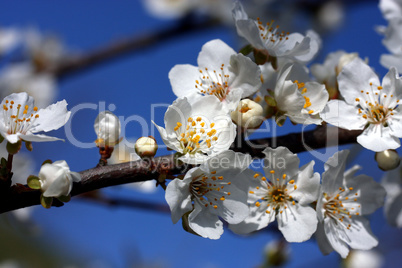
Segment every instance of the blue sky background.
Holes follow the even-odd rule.
[[[133,262],[148,267],[152,264],[164,267],[254,267],[262,263],[264,246],[279,234],[264,231],[245,238],[226,231],[220,240],[213,241],[194,236],[183,231],[180,224],[173,225],[169,214],[126,208],[107,207],[76,198],[64,207],[47,210],[38,207],[33,214],[34,221],[40,226],[47,245],[71,259],[99,260],[105,267],[124,267]],[[139,53],[128,54],[108,63],[67,77],[59,83],[58,100],[66,99],[70,109],[79,104],[105,102],[116,106],[115,115],[122,116],[140,115],[149,126],[141,131],[141,126],[135,121],[126,126],[126,137],[135,139],[157,130],[150,124],[152,104],[170,104],[176,98],[169,87],[168,72],[174,65],[187,63],[196,65],[197,56],[203,44],[218,37],[238,51],[240,46],[234,29],[220,27],[161,43]],[[174,21],[156,19],[146,13],[140,1],[16,1],[0,1],[0,27],[14,26],[19,27],[34,26],[42,31],[59,35],[69,49],[79,52],[89,51],[119,39],[170,26]],[[345,22],[341,28],[323,40],[322,55],[315,60],[322,62],[327,53],[341,49],[351,52],[359,51],[360,57],[369,57],[369,63],[382,77],[388,71],[379,65],[379,56],[386,52],[381,43],[381,37],[374,32],[374,25],[386,25],[374,0],[366,3],[346,8]],[[95,166],[99,158],[96,148],[88,149],[77,148],[67,142],[34,143],[34,154],[39,164],[46,159],[58,160],[65,159],[73,171],[81,171]],[[372,216],[373,231],[380,239],[380,251],[386,254],[389,268],[401,261],[401,232],[385,224],[381,209]],[[325,263],[326,267],[338,267],[339,256],[334,253],[326,257],[322,256],[314,240],[303,243],[291,245],[293,255],[287,267],[302,267],[308,265],[321,265]],[[83,142],[93,142],[96,138],[93,128],[93,123],[99,111],[87,109],[82,111],[71,119],[72,131],[76,138]],[[159,189],[153,194],[144,194],[120,187],[103,190],[106,195],[144,200],[165,204],[163,190]],[[379,180],[383,174],[376,166],[373,152],[363,151],[354,162],[364,164],[363,172]],[[160,108],[156,112],[155,122],[163,125],[163,116],[166,108]],[[281,134],[301,129],[287,124],[277,131]],[[315,159],[309,154],[304,152],[300,155],[302,164]],[[323,172],[323,162],[316,160],[315,171]],[[65,137],[63,129],[51,133],[59,137]],[[167,150],[159,150],[158,155],[168,154]],[[156,133],[157,143],[162,144],[160,137]],[[261,19],[269,22],[270,17]]]

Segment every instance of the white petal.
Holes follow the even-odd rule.
[[[43,131],[47,132],[48,131],[55,130],[65,125],[69,118],[71,112],[67,111],[67,102],[64,100],[51,105],[44,109],[39,110],[36,114],[40,116],[35,120],[35,126],[29,130],[33,133]]]
[[[259,67],[250,59],[241,54],[235,54],[230,57],[230,65],[229,70],[235,75],[235,79],[230,83],[230,87],[232,90],[236,88],[241,89],[242,93],[242,98],[248,97],[255,93],[259,89],[261,85],[261,72]]]
[[[192,210],[191,195],[189,189],[189,184],[182,180],[178,179],[175,179],[169,183],[166,189],[165,198],[170,208],[171,212],[171,217],[174,224],[178,222],[183,215],[187,212]],[[193,169],[189,171],[186,175],[186,177],[191,175],[197,168],[193,168]]]
[[[162,127],[159,126],[152,121],[152,122],[155,126],[159,132],[160,135],[163,141],[167,147],[173,150],[175,150],[179,152],[183,152],[182,151],[180,148],[179,143],[176,138],[177,137],[173,137],[174,134],[169,136],[167,135],[166,130]]]
[[[319,222],[317,226],[317,229],[315,235],[316,240],[318,244],[319,248],[323,255],[327,255],[334,251],[334,250],[329,241],[326,235],[324,228],[324,224],[320,222]]]
[[[293,178],[299,171],[299,165],[300,161],[297,155],[292,153],[288,148],[284,147],[280,147],[273,149],[268,147],[262,152],[265,154],[264,165],[264,171],[266,175],[270,174],[270,170],[275,170],[275,177],[281,178],[284,173],[289,178]]]
[[[225,191],[230,191],[231,195],[230,196],[226,196],[224,201],[219,202],[217,210],[218,215],[224,219],[224,220],[230,224],[236,224],[241,222],[247,217],[249,213],[249,209],[247,205],[247,193],[238,189],[238,188],[233,185],[229,185],[233,187],[225,186]]]
[[[324,85],[314,82],[308,82],[309,83],[306,83],[307,92],[302,96],[305,96],[309,98],[311,103],[311,106],[307,108],[309,111],[313,111],[312,115],[313,114],[316,114],[322,111],[326,105],[328,101],[329,95]]]
[[[166,131],[168,135],[174,132],[174,129],[179,121],[185,125],[184,122],[187,122],[187,120],[190,115],[191,110],[191,106],[187,98],[183,97],[185,98],[179,98],[174,101],[172,105],[169,106],[165,114],[164,119]],[[184,128],[184,126],[181,127]]]
[[[195,87],[196,83],[195,81],[199,79],[199,69],[192,65],[186,64],[184,65],[176,65],[170,70],[169,74],[169,78],[172,88],[174,94],[179,98],[187,96],[193,93],[199,91]]]
[[[297,185],[297,189],[292,191],[291,196],[298,201],[299,204],[303,205],[307,205],[317,200],[319,192],[320,182],[320,174],[316,172],[313,175],[313,168],[315,163],[316,162],[312,161],[301,168],[299,173],[296,179],[294,185]],[[294,187],[289,184],[292,188]]]
[[[381,125],[375,125],[371,124],[362,134],[357,137],[357,142],[367,149],[377,152],[383,151],[389,149],[395,149],[400,147],[400,142],[398,138],[394,136],[392,136],[389,127],[384,127]]]
[[[345,167],[347,158],[349,152],[347,149],[342,151],[336,152],[333,156],[329,158],[325,165],[325,171],[322,175],[322,192],[329,194],[336,192],[341,185],[343,185]]]
[[[391,67],[389,71],[384,77],[382,81],[382,87],[383,85],[382,93],[383,93],[389,96],[394,94],[396,98],[399,99],[402,97],[402,81],[398,74],[398,72],[396,68],[395,67]]]
[[[384,201],[386,193],[384,188],[378,183],[374,181],[371,177],[364,175],[360,175],[346,180],[346,184],[348,188],[351,187],[354,189],[358,189],[360,193],[358,199],[357,197],[357,202],[361,204],[361,212],[363,215],[372,213],[379,208],[384,205]]]
[[[308,240],[316,230],[318,221],[317,219],[315,210],[311,207],[307,207],[297,204],[288,206],[288,208],[283,210],[283,213],[278,213],[277,216],[278,223],[278,227],[288,242],[302,242]]]
[[[216,215],[210,213],[206,210],[202,209],[201,207],[196,205],[194,211],[190,213],[189,218],[189,225],[192,230],[201,236],[205,238],[214,239],[219,239],[223,232],[223,224]]]
[[[26,135],[19,134],[19,137],[24,140],[27,141],[34,142],[38,142],[55,141],[65,141],[62,139],[45,135],[41,134],[35,134],[37,135],[27,133]]]
[[[201,69],[207,68],[212,71],[215,70],[217,71],[220,70],[222,64],[229,64],[231,55],[238,54],[234,50],[221,40],[216,39],[211,41],[210,41],[203,45],[201,52],[199,54],[197,61],[198,64]]]
[[[402,193],[399,193],[389,204],[385,206],[385,213],[387,220],[387,221],[390,225],[395,226],[399,228],[402,228]]]
[[[267,209],[271,212],[270,213],[266,213],[267,207],[262,205],[258,207],[254,205],[253,204],[250,208],[250,214],[245,220],[238,224],[233,224],[229,225],[230,229],[237,234],[247,234],[261,229],[266,227],[270,223],[274,221],[275,219],[275,211],[273,210]]]
[[[372,234],[369,222],[366,218],[362,217],[355,217],[353,221],[352,226],[349,230],[345,230],[348,237],[351,241],[345,241],[352,249],[368,250],[378,245],[378,241],[374,235]]]
[[[393,67],[398,68],[396,69],[400,71],[398,72],[402,72],[402,55],[395,55],[387,54],[383,54],[382,56],[381,54],[380,61],[381,65],[385,67],[385,68],[389,68]]]
[[[328,241],[334,250],[338,252],[341,256],[342,258],[346,258],[349,253],[349,249],[346,243],[338,236],[339,234],[338,225],[336,225],[332,219],[328,218],[326,218],[324,222],[324,230]]]
[[[371,68],[360,58],[356,58],[351,62],[343,67],[341,72],[338,77],[339,89],[341,93],[345,100],[348,104],[355,105],[356,103],[355,99],[362,94],[361,90],[367,91],[370,87],[370,83],[373,83],[373,86],[380,86],[379,80],[377,76]]]
[[[350,130],[356,130],[363,129],[367,122],[368,121],[358,114],[358,109],[354,106],[350,105],[343,101],[337,100],[330,100],[327,104],[323,111],[320,114],[321,118],[328,123],[338,127]]]

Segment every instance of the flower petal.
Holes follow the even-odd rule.
[[[242,98],[248,97],[252,95],[260,88],[261,84],[261,72],[259,67],[249,58],[241,54],[235,54],[230,57],[230,65],[229,70],[235,74],[235,78],[230,84],[230,89],[241,89],[242,93]]]
[[[223,224],[216,215],[209,213],[209,211],[203,209],[199,206],[195,206],[195,208],[189,215],[189,225],[192,230],[201,236],[205,238],[214,239],[219,239],[223,232]]]
[[[195,88],[196,82],[199,78],[199,69],[195,66],[186,64],[184,65],[175,65],[170,71],[168,76],[172,87],[173,92],[178,98],[185,97],[195,92],[199,91]]]
[[[190,182],[178,179],[175,179],[168,184],[166,189],[165,198],[170,208],[172,221],[174,224],[178,222],[183,215],[187,212],[192,210],[191,195],[189,189],[189,183]],[[192,168],[186,175],[186,177],[191,176],[191,174],[195,172],[198,168]]]
[[[315,163],[316,162],[312,161],[301,168],[299,173],[296,179],[294,184],[297,185],[297,189],[292,191],[291,196],[296,200],[297,200],[300,205],[307,205],[317,200],[319,194],[320,182],[320,174],[316,172],[313,175],[313,168]],[[292,187],[294,190],[293,186]]]
[[[358,114],[359,110],[355,107],[346,103],[346,102],[338,100],[330,100],[327,104],[323,111],[320,114],[321,118],[328,123],[341,128],[349,130],[356,130],[363,129],[367,122],[368,121]]]
[[[65,125],[69,118],[71,113],[70,111],[67,111],[67,102],[64,100],[51,105],[44,109],[39,110],[36,114],[40,116],[35,120],[34,125],[29,131],[32,133],[40,132],[41,131],[45,131],[45,132],[58,129],[64,125]]]
[[[339,89],[346,102],[351,105],[355,105],[356,103],[355,99],[362,94],[360,90],[367,91],[370,87],[370,83],[373,83],[373,86],[380,86],[380,82],[377,75],[374,72],[363,60],[359,58],[355,58],[352,62],[344,66],[341,72],[338,77]]]
[[[207,68],[212,71],[215,70],[217,71],[220,70],[222,64],[229,64],[231,55],[238,54],[229,46],[220,39],[216,39],[211,41],[210,41],[203,45],[201,52],[200,52],[197,60],[198,66],[202,69]]]
[[[302,242],[308,240],[316,230],[318,221],[317,219],[315,210],[313,208],[297,204],[288,206],[288,208],[283,210],[283,213],[278,213],[277,216],[278,223],[278,227],[288,242]]]
[[[389,127],[384,127],[381,125],[375,125],[371,124],[362,134],[357,137],[357,142],[367,149],[377,152],[380,152],[389,149],[395,149],[400,147],[400,140],[396,137],[391,135],[391,131]]]
[[[274,221],[275,219],[275,212],[274,210],[270,210],[269,209],[270,213],[266,213],[267,207],[262,205],[258,207],[253,205],[250,208],[249,216],[243,221],[241,223],[229,225],[229,229],[230,229],[237,234],[247,234],[261,229],[266,227],[270,223]]]

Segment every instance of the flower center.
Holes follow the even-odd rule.
[[[282,214],[284,209],[288,209],[289,204],[295,205],[296,204],[292,196],[288,194],[287,184],[294,184],[294,189],[297,189],[297,187],[294,183],[294,180],[287,181],[286,173],[282,175],[282,179],[275,178],[275,171],[271,169],[270,173],[272,177],[271,181],[268,181],[265,176],[260,178],[265,183],[267,188],[263,195],[260,199],[261,202],[257,201],[254,206],[261,207],[262,203],[266,204],[267,208],[266,213],[269,214],[273,211]],[[258,172],[254,176],[255,179],[259,178]],[[249,191],[250,194],[255,194],[255,191]],[[256,187],[256,191],[260,191],[260,187]]]
[[[355,191],[352,193],[353,189],[352,187],[344,189],[345,188],[340,187],[338,191],[331,196],[325,193],[324,194],[325,201],[323,205],[323,208],[325,211],[324,215],[331,218],[335,220],[336,223],[346,228],[346,229],[350,229],[351,225],[351,221],[352,215],[360,215],[359,210],[360,212],[360,206],[357,202],[357,197],[359,197],[359,193]]]
[[[3,106],[3,114],[4,122],[8,130],[8,134],[14,134],[19,133],[24,134],[28,131],[35,121],[40,116],[35,113],[39,110],[35,106],[32,113],[28,114],[29,106],[26,104],[23,110],[21,104],[16,104],[12,101],[5,100],[5,104]],[[17,105],[16,110],[15,105]]]
[[[260,18],[257,18],[257,21],[261,39],[265,41],[265,43],[267,46],[272,48],[281,44],[285,42],[288,38],[289,32],[285,33],[284,31],[280,32],[278,32],[279,26],[280,25],[278,25],[274,27],[274,20],[273,20],[269,23],[268,23],[264,26],[262,22],[261,23]]]
[[[206,207],[210,206],[217,210],[218,204],[215,202],[227,200],[225,196],[230,196],[232,193],[225,190],[225,186],[231,185],[231,182],[225,182],[223,176],[215,176],[216,171],[212,171],[211,174],[213,176],[207,176],[204,174],[194,178],[190,184],[190,191],[194,200],[194,197],[198,201],[204,206]]]
[[[384,88],[381,86],[374,87],[372,83],[370,83],[370,90],[365,92],[362,89],[361,92],[364,97],[362,98],[356,98],[355,100],[358,104],[359,110],[358,108],[359,113],[357,113],[369,122],[367,123],[374,124],[381,124],[387,127],[387,120],[394,115],[394,109],[398,106],[399,100],[393,95],[386,95],[380,91]]]
[[[224,100],[229,92],[229,74],[225,74],[224,65],[223,63],[219,71],[214,70],[211,73],[206,67],[204,71],[200,69],[200,81],[198,80],[194,81],[196,82],[195,88],[196,87],[202,95],[215,95],[220,101]]]
[[[214,129],[215,123],[208,124],[200,117],[198,117],[194,120],[191,116],[187,120],[185,127],[182,123],[178,122],[174,130],[177,136],[177,138],[183,150],[183,154],[189,153],[191,154],[202,153],[203,150],[206,150],[212,146],[217,142],[218,138],[216,129]]]
[[[312,104],[309,97],[308,97],[303,94],[307,93],[307,88],[305,87],[305,83],[301,82],[299,84],[298,80],[295,80],[294,83],[296,83],[298,87],[298,88],[303,96],[305,100],[305,104],[304,104],[303,108],[309,110],[308,113],[311,114],[315,111],[308,109]]]

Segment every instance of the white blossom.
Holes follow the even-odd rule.
[[[66,110],[67,102],[64,100],[51,105],[44,109],[38,109],[34,104],[34,99],[26,93],[14,93],[3,99],[1,104],[3,111],[0,115],[0,134],[11,143],[16,143],[20,140],[34,142],[51,141],[60,140],[60,139],[36,133],[44,131],[46,132],[60,128],[66,123],[70,116],[70,112]]]
[[[164,116],[165,129],[155,124],[166,146],[180,153],[179,159],[185,163],[196,164],[201,164],[209,157],[228,149],[234,140],[236,127],[232,122],[228,112],[220,101],[214,96],[197,97],[192,104],[185,98],[179,98],[170,105]]]
[[[43,72],[39,73],[35,71],[35,67],[30,63],[18,63],[9,65],[3,69],[0,74],[0,97],[3,98],[13,93],[26,92],[35,99],[35,103],[38,108],[44,108],[51,104],[55,98],[57,87],[57,83],[55,77],[48,73]]]
[[[38,175],[41,189],[44,197],[54,197],[67,196],[70,194],[73,184],[73,182],[77,182],[81,181],[81,176],[79,173],[70,171],[68,164],[64,160],[60,160],[55,162],[51,164],[47,163],[42,166]]]
[[[261,86],[260,73],[259,67],[250,59],[241,54],[236,53],[234,50],[222,41],[217,39],[207,42],[202,48],[197,60],[198,67],[187,64],[174,66],[169,73],[169,77],[173,91],[177,97],[190,97],[195,94],[216,96],[222,102],[227,105],[229,110],[234,110],[237,106],[240,99],[254,94]]]
[[[282,57],[291,60],[305,63],[311,60],[317,53],[321,45],[321,41],[318,35],[312,30],[307,31],[306,37],[299,33],[293,33],[289,34],[279,30],[279,26],[275,26],[273,20],[264,25],[259,19],[256,21],[248,18],[248,17],[239,1],[236,1],[232,13],[235,21],[237,32],[240,36],[246,39],[254,48],[267,51],[270,56],[280,58]]]
[[[17,29],[11,28],[0,28],[0,57],[5,54],[7,53],[15,47],[21,40],[21,33]]]
[[[348,246],[354,249],[368,250],[376,246],[379,242],[371,232],[368,220],[361,215],[367,215],[372,213],[384,203],[385,192],[384,188],[370,177],[363,175],[354,176],[355,172],[361,168],[358,165],[345,172],[346,161],[349,151],[345,150],[336,153],[325,163],[325,171],[322,176],[322,183],[321,192],[317,202],[317,215],[319,222],[316,235],[316,239],[321,250],[325,255],[335,250],[345,259],[349,252]]]
[[[291,65],[284,66],[282,73],[279,75],[274,92],[275,92],[275,99],[277,104],[277,108],[290,118],[292,122],[303,124],[321,124],[322,120],[319,115],[327,103],[328,99],[328,93],[324,85],[314,82],[308,82],[308,76],[305,72],[303,66],[296,64]],[[298,80],[291,80],[297,77],[298,77]]]
[[[94,124],[94,129],[98,139],[94,142],[99,146],[109,146],[113,147],[120,142],[120,134],[121,130],[120,121],[118,117],[109,111],[102,111],[97,117]]]
[[[402,96],[402,83],[397,71],[395,68],[391,68],[384,78],[381,85],[377,76],[368,65],[364,63],[361,59],[357,58],[344,67],[338,78],[339,90],[344,100],[330,100],[321,115],[324,121],[348,130],[365,130],[362,134],[357,137],[357,142],[367,149],[377,152],[389,149],[397,149],[400,145],[399,137],[402,137],[402,115],[399,104],[399,100]]]
[[[388,49],[391,54],[382,54],[380,60],[381,65],[387,68],[396,67],[401,73],[402,67],[402,17],[401,19],[391,20],[389,23],[388,27],[384,28],[379,28],[379,32],[385,36],[382,42],[387,49]]]
[[[379,3],[379,7],[385,19],[390,20],[398,19],[402,19],[402,1],[400,0],[380,0]]]
[[[257,128],[261,125],[265,118],[263,116],[263,110],[262,106],[255,102],[249,99],[243,99],[245,100],[241,100],[237,108],[231,113],[231,117],[234,122],[239,126],[241,126],[247,129],[253,129]]]
[[[165,198],[171,210],[171,214],[173,223],[177,223],[182,216],[188,212],[192,212],[188,215],[189,227],[196,233],[203,237],[213,239],[219,239],[223,231],[223,224],[219,218],[220,217],[229,223],[239,223],[248,215],[247,198],[246,190],[236,186],[242,178],[242,173],[250,164],[252,160],[250,156],[230,151],[224,151],[208,160],[198,167],[193,168],[187,172],[183,179],[175,179],[167,185]]]
[[[245,170],[241,181],[245,184],[249,185],[249,194],[248,201],[250,205],[250,214],[243,222],[229,226],[235,233],[244,234],[249,233],[264,228],[276,218],[278,222],[278,227],[288,242],[300,242],[308,240],[315,231],[317,224],[317,220],[314,209],[308,205],[317,200],[319,188],[320,175],[313,172],[314,160],[299,169],[299,159],[297,155],[292,153],[285,147],[279,147],[275,149],[267,148],[263,151],[265,155],[264,170],[265,176],[259,173],[256,173],[249,169]]]
[[[401,165],[396,169],[386,172],[382,179],[381,184],[385,189],[387,194],[384,206],[384,211],[387,221],[390,225],[395,226],[402,229],[402,167]]]

